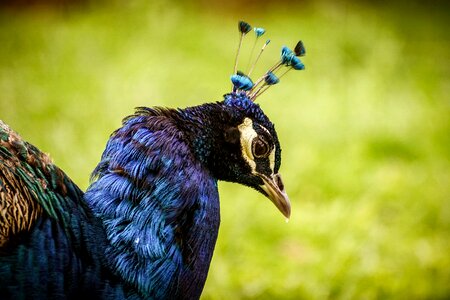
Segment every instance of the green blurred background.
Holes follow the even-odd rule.
[[[3,1],[0,8],[0,117],[29,141],[51,155],[56,163],[85,190],[89,175],[98,161],[109,135],[136,106],[160,106],[183,107],[219,100],[230,89],[229,76],[232,70],[238,40],[237,21],[242,19],[267,29],[266,37],[272,40],[255,73],[259,75],[278,59],[280,47],[285,44],[293,47],[300,37],[307,47],[306,70],[286,75],[280,84],[259,98],[260,104],[276,125],[283,148],[282,174],[292,202],[292,217],[288,225],[270,201],[248,188],[228,183],[220,183],[222,222],[218,242],[202,299],[442,299],[450,297],[450,121],[450,9],[444,2],[382,2],[302,1],[247,2],[235,0],[224,5],[218,1],[189,2],[179,1],[65,1],[33,1]],[[253,37],[247,37],[243,51],[248,53],[253,43]]]

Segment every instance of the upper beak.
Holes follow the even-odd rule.
[[[263,174],[258,174],[262,180],[263,180],[264,184],[260,186],[267,194],[269,199],[271,200],[284,216],[289,220],[291,212],[291,207],[289,199],[287,193],[285,192],[284,185],[281,178],[280,174],[274,174],[269,177]]]

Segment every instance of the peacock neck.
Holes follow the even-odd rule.
[[[104,226],[109,244],[104,253],[111,262],[110,269],[132,287],[130,293],[136,291],[140,296],[154,298],[198,298],[205,282],[217,237],[220,220],[217,181],[191,151],[174,119],[168,118],[164,116],[138,116],[128,119],[123,126],[112,135],[109,141],[94,175],[96,179],[87,190],[85,197],[88,204]]]

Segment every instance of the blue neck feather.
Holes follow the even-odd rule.
[[[95,180],[85,194],[85,199],[94,212],[102,221],[109,243],[105,254],[113,272],[124,279],[130,287],[130,295],[135,292],[142,297],[161,298],[198,298],[205,282],[217,235],[220,220],[217,181],[203,165],[197,160],[185,141],[182,133],[169,115],[178,111],[149,110],[143,115],[136,115],[126,120],[123,126],[112,135],[103,154],[102,159],[94,173]]]

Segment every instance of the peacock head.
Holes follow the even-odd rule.
[[[273,124],[254,100],[270,87],[278,83],[281,77],[291,70],[303,70],[304,66],[298,57],[305,55],[305,48],[300,40],[292,52],[287,46],[282,47],[280,60],[254,83],[250,77],[254,67],[266,47],[270,43],[269,39],[264,43],[254,62],[246,73],[237,70],[240,49],[244,37],[252,28],[248,23],[241,21],[238,26],[240,34],[240,40],[234,68],[234,73],[231,77],[232,85],[232,92],[224,96],[224,101],[220,103],[222,107],[220,114],[215,114],[213,127],[218,127],[211,131],[223,133],[214,138],[214,151],[209,166],[218,179],[240,183],[254,188],[270,199],[286,218],[290,218],[291,206],[279,171],[281,163],[281,150],[279,140]],[[266,31],[261,28],[254,28],[256,38],[255,44]],[[285,71],[280,76],[275,75],[285,67]]]

